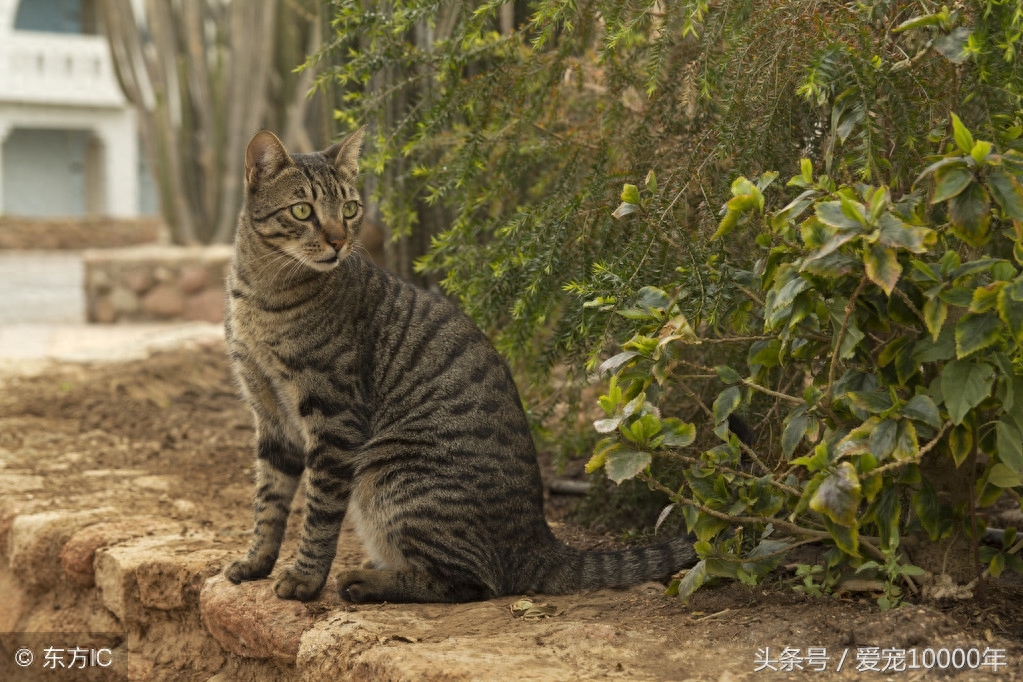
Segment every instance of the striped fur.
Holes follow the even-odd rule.
[[[480,330],[446,298],[415,288],[353,253],[362,213],[355,187],[362,130],[322,153],[289,156],[275,136],[265,130],[252,139],[246,157],[246,191],[228,284],[227,340],[237,380],[256,423],[255,534],[248,554],[225,570],[233,582],[263,578],[274,568],[299,476],[305,473],[306,507],[297,560],[279,572],[274,589],[279,598],[314,599],[325,583],[335,552],[342,519],[351,519],[374,568],[343,572],[337,579],[341,596],[350,601],[466,601],[527,592],[559,593],[659,579],[697,561],[690,543],[682,538],[650,547],[614,552],[581,552],[557,542],[544,519],[540,474],[528,425],[509,369]]]

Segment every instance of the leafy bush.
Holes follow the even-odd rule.
[[[773,567],[781,553],[807,540],[832,542],[842,554],[832,558],[883,572],[890,579],[881,606],[892,606],[899,598],[893,579],[920,571],[897,560],[901,536],[918,528],[936,542],[952,533],[958,515],[976,521],[974,506],[988,506],[1007,493],[1019,503],[1023,482],[1023,195],[1023,153],[974,138],[953,113],[951,135],[942,155],[923,169],[914,190],[894,199],[886,186],[838,185],[826,175],[815,176],[809,159],[787,185],[803,191],[781,209],[765,212],[764,192],[778,176],[768,172],[757,182],[736,178],[715,238],[759,227],[754,239],[763,252],[752,271],[734,275],[759,290],[753,316],[764,325],[761,337],[727,339],[748,348],[741,372],[730,366],[693,367],[691,348],[703,342],[673,295],[651,286],[641,291],[634,308],[617,311],[638,323],[638,332],[600,368],[613,374],[607,392],[599,401],[607,416],[593,425],[608,435],[597,447],[587,469],[604,469],[616,482],[638,476],[668,494],[698,538],[702,565],[687,575],[681,590],[691,592],[710,574],[752,579]],[[680,388],[675,377],[680,367],[716,374],[724,387],[707,410],[721,443],[698,454],[686,454],[695,437],[695,425],[664,415],[658,405],[664,392]],[[768,418],[781,417],[781,437],[753,450],[729,431],[729,416],[759,397],[766,400]],[[940,502],[927,471],[937,467],[960,468],[974,488],[965,511]],[[679,457],[689,463],[684,486],[669,490],[647,473],[653,456]],[[1008,566],[1023,573],[1018,544],[983,554],[991,576]],[[722,531],[734,524],[749,524],[760,543],[752,549]],[[627,214],[637,191],[627,185],[618,214]],[[765,530],[783,531],[784,542]],[[983,472],[973,481],[978,462]]]
[[[367,7],[355,0],[334,0],[337,68],[324,73],[348,91],[344,123],[377,123],[368,168],[382,179],[373,193],[396,234],[418,234],[430,209],[443,208],[450,218],[418,265],[443,275],[442,285],[493,336],[504,355],[542,371],[559,362],[579,372],[612,373],[597,428],[604,436],[590,464],[619,480],[640,476],[669,495],[699,537],[705,562],[686,577],[683,593],[715,573],[755,580],[797,542],[833,542],[823,577],[807,569],[811,587],[827,589],[838,566],[863,566],[887,579],[886,606],[898,601],[898,582],[914,571],[898,558],[902,535],[917,530],[940,540],[977,518],[972,508],[1006,494],[1018,497],[1019,365],[1019,155],[1023,14],[1015,2],[972,0],[948,8],[933,1],[872,0],[858,3],[622,0],[502,2],[396,0]],[[647,465],[665,455],[689,466],[682,489],[651,479]],[[728,416],[742,411],[762,437],[751,448],[728,434]],[[1013,535],[1007,547],[976,552],[993,573],[1017,562]],[[984,464],[972,495],[946,497],[950,470],[969,482],[976,462]],[[791,185],[802,192],[784,207],[772,169],[797,176]],[[715,443],[695,427],[695,408],[715,424]],[[513,7],[512,25],[497,18]]]

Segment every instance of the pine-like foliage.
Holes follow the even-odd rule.
[[[950,110],[959,112],[969,126],[1006,145],[1020,131],[1021,59],[1016,49],[1023,22],[1020,1],[978,0],[957,4],[953,13],[931,0],[834,3],[817,0],[774,1],[552,0],[513,3],[439,0],[333,0],[335,41],[325,48],[337,67],[322,74],[346,89],[349,106],[337,115],[351,126],[372,122],[375,134],[367,158],[367,173],[383,179],[374,188],[386,222],[398,236],[421,232],[425,213],[442,209],[447,220],[418,262],[421,270],[443,273],[442,286],[495,337],[504,354],[521,359],[541,348],[550,363],[567,356],[593,359],[624,319],[614,312],[628,306],[643,285],[682,286],[686,318],[703,328],[743,327],[748,299],[729,273],[756,254],[747,244],[708,242],[735,176],[777,169],[786,177],[798,171],[798,158],[807,156],[838,182],[860,180],[908,191],[915,170],[946,128]],[[619,219],[612,215],[624,183],[640,186],[635,213]]]

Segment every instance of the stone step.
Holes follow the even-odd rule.
[[[0,632],[51,632],[51,640],[70,632],[104,634],[114,662],[104,680],[253,679],[324,681],[341,679],[438,680],[500,679],[511,674],[519,680],[581,680],[603,678],[628,664],[630,680],[660,679],[644,669],[644,661],[663,658],[667,635],[625,630],[594,620],[585,595],[553,601],[561,604],[556,617],[544,620],[517,619],[509,607],[519,596],[459,605],[347,605],[340,600],[331,580],[318,601],[308,604],[277,599],[269,579],[234,586],[220,574],[224,566],[241,552],[243,539],[228,544],[209,531],[182,529],[180,521],[133,515],[115,507],[37,511],[8,505],[0,508],[0,586],[6,607],[0,610]],[[344,528],[341,543],[357,543],[353,531]],[[0,679],[18,679],[4,676],[4,662],[0,662]]]

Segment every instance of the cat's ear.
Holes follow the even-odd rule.
[[[363,126],[342,140],[322,152],[336,167],[348,170],[353,174],[358,175],[358,161],[362,147],[363,139],[367,126]]]
[[[270,130],[261,130],[250,141],[246,150],[245,173],[247,184],[251,185],[260,178],[268,177],[278,172],[293,163],[283,143]]]

